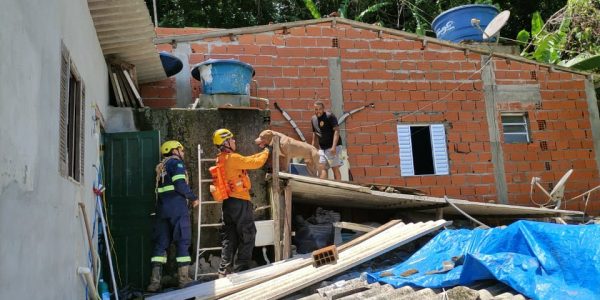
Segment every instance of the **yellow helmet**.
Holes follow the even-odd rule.
[[[173,149],[177,149],[179,148],[184,149],[183,145],[179,142],[175,140],[170,140],[163,143],[160,148],[161,154],[165,155],[170,153]]]
[[[233,135],[230,130],[222,128],[215,131],[213,135],[213,144],[220,146],[226,141],[231,138],[233,138]]]

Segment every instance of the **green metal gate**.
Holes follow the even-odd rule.
[[[105,166],[107,213],[107,220],[114,243],[116,258],[112,258],[121,279],[121,285],[129,284],[144,289],[149,280],[150,272],[150,259],[152,247],[152,218],[150,214],[154,212],[155,202],[155,167],[160,158],[159,147],[159,131],[143,131],[141,132],[133,132],[105,134]]]

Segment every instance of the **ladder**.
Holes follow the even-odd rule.
[[[199,270],[200,266],[199,259],[202,254],[206,251],[217,251],[222,249],[222,247],[201,247],[200,240],[201,242],[201,230],[208,227],[217,228],[222,226],[222,223],[202,224],[202,209],[203,205],[209,205],[220,204],[220,202],[214,201],[208,201],[200,200],[198,207],[197,234],[197,243],[195,269],[194,280],[198,280],[199,275],[216,275],[214,274],[199,274]],[[202,196],[202,186],[207,183],[212,183],[212,178],[204,179],[202,176],[202,166],[203,162],[216,162],[216,159],[202,158],[203,151],[200,144],[198,144],[198,170],[199,188],[198,195],[200,199]]]

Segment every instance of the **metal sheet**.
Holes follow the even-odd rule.
[[[143,0],[115,1],[100,1],[88,0],[90,11],[98,36],[99,41],[104,55],[110,55],[131,64],[136,65],[136,70],[137,78],[140,83],[150,82],[165,79],[166,75],[162,66],[156,47],[153,42],[155,35],[154,29],[146,6]],[[109,30],[111,34],[100,34]],[[134,30],[135,35],[132,35],[132,30]]]
[[[444,214],[456,215],[460,213],[453,208],[447,206],[443,198],[374,191],[362,186],[348,183],[303,176],[279,172],[280,178],[288,181],[292,188],[292,201],[299,203],[304,203],[328,206],[381,209],[411,209],[432,212],[438,207],[443,207]],[[522,206],[475,202],[451,198],[450,200],[460,208],[470,215],[497,216],[518,216],[545,217],[565,215],[580,215],[584,213],[577,211],[559,210]]]

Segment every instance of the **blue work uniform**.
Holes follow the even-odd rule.
[[[193,202],[199,198],[191,191],[186,179],[186,170],[183,161],[177,156],[172,156],[163,162],[163,172],[159,174],[160,178],[158,184],[157,191],[158,197],[157,210],[157,216],[154,229],[154,248],[151,263],[167,263],[166,250],[173,241],[176,245],[176,258],[178,265],[187,265],[191,262],[191,258],[189,254],[189,248],[191,244],[191,225],[188,207],[188,199]]]

